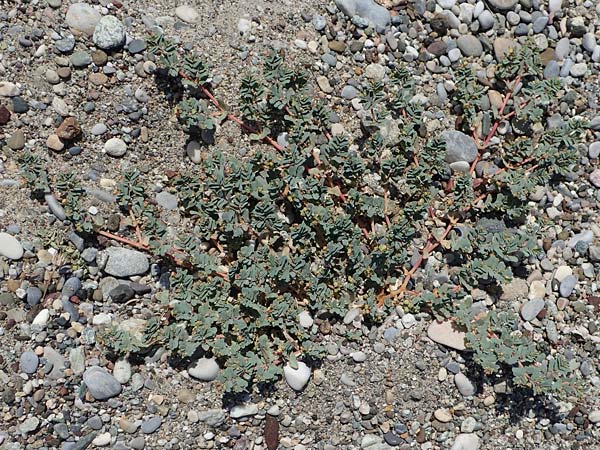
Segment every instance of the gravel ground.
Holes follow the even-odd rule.
[[[395,0],[281,1],[190,1],[186,7],[162,0],[102,0],[74,5],[67,0],[0,0],[0,450],[112,448],[117,449],[273,449],[264,425],[278,423],[280,449],[524,449],[600,449],[600,347],[598,282],[600,271],[600,167],[600,116],[598,112],[600,93],[600,6],[592,0],[472,0]],[[498,57],[499,47],[531,38],[543,53],[546,77],[559,77],[563,84],[559,117],[578,114],[592,121],[592,129],[580,144],[580,170],[556,189],[542,187],[532,202],[538,216],[549,221],[543,256],[531,264],[528,277],[504,286],[502,299],[520,310],[527,330],[567,356],[574,373],[583,383],[583,399],[563,401],[510,391],[504,379],[482,377],[464,352],[431,328],[431,316],[397,309],[380,327],[367,327],[358,315],[348,317],[324,336],[329,356],[312,369],[309,383],[298,393],[282,380],[272,389],[234,398],[225,395],[219,383],[198,381],[191,370],[172,366],[166,349],[127,360],[111,360],[103,353],[99,330],[110,324],[137,329],[155,311],[155,294],[165,286],[160,266],[143,254],[120,254],[114,274],[100,263],[103,252],[121,252],[116,242],[85,243],[64,224],[52,199],[40,202],[21,184],[17,157],[27,149],[45,157],[50,176],[70,169],[82,177],[89,194],[85,206],[110,222],[114,188],[122,171],[135,166],[160,193],[168,172],[193,171],[195,166],[186,153],[186,137],[177,124],[172,105],[178,94],[162,89],[144,52],[146,36],[157,28],[197,51],[212,65],[214,92],[235,110],[240,74],[252,69],[270,49],[285,51],[287,61],[314,73],[315,94],[328,102],[339,119],[337,126],[351,133],[360,126],[355,95],[366,78],[385,77],[388,66],[402,61],[415,69],[420,98],[429,108],[428,132],[435,135],[454,125],[448,98],[455,67],[468,60],[484,72]],[[228,121],[215,133],[215,141],[199,147],[206,152],[215,146],[239,155],[259,148]],[[131,284],[135,299],[119,305],[110,294],[119,283]],[[61,123],[72,120],[82,133],[77,139],[59,138]],[[167,209],[169,198],[157,197],[164,214],[175,225],[181,220],[177,211]],[[353,343],[343,338],[352,327],[362,331],[363,338]],[[476,300],[492,301],[485,292],[472,292]],[[99,23],[113,26],[102,37]]]

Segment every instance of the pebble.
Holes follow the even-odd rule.
[[[303,310],[298,315],[298,319],[300,326],[306,329],[310,329],[314,323],[314,320],[311,315],[309,311]]]
[[[385,67],[380,64],[376,63],[370,63],[365,69],[365,75],[368,79],[378,81],[382,80],[385,76]]]
[[[457,436],[450,450],[478,450],[480,447],[480,438],[476,434],[470,433],[462,433]]]
[[[283,370],[285,379],[287,383],[290,387],[296,391],[302,391],[308,382],[310,378],[311,374],[311,369],[303,362],[299,361],[297,369],[292,368],[289,363],[284,366]]]
[[[600,188],[600,169],[596,169],[590,173],[589,178],[590,181],[596,188]]]
[[[18,240],[13,236],[9,234],[4,232],[0,232],[0,255],[12,260],[18,260],[22,257],[24,252],[23,248]]]
[[[17,85],[11,82],[5,81],[0,81],[0,97],[14,97],[20,95],[21,91]]]
[[[463,55],[468,56],[472,56],[476,57],[480,56],[483,52],[483,47],[479,39],[472,35],[462,35],[457,40],[457,46],[461,51]]]
[[[584,61],[580,63],[576,63],[571,66],[570,73],[573,77],[580,77],[584,76],[587,72],[588,68],[587,69],[587,65]]]
[[[27,351],[21,354],[20,361],[20,365],[21,371],[27,374],[32,374],[36,372],[38,368],[39,364],[39,357],[33,351]]]
[[[92,6],[86,3],[75,3],[70,5],[67,11],[65,19],[66,23],[72,30],[81,32],[88,36],[92,36],[98,23],[102,17],[100,13]]]
[[[92,59],[89,53],[85,51],[76,51],[70,56],[70,60],[72,65],[77,68],[83,68],[88,66],[92,63]]]
[[[321,75],[317,77],[316,81],[319,87],[324,93],[329,94],[333,92],[333,90],[327,77]]]
[[[125,303],[131,299],[135,296],[135,292],[129,285],[125,284],[120,284],[109,291],[109,296],[113,302],[118,303]]]
[[[111,441],[111,436],[110,432],[106,432],[100,434],[96,437],[93,439],[92,444],[95,446],[100,447],[104,447],[109,445]]]
[[[18,427],[19,433],[24,434],[28,434],[37,430],[40,423],[40,422],[39,418],[35,417],[30,417],[24,420]]]
[[[187,370],[189,375],[196,379],[203,381],[211,381],[215,380],[218,374],[220,368],[217,362],[214,358],[200,358],[189,366]]]
[[[473,396],[476,391],[476,387],[463,373],[459,373],[454,376],[454,381],[457,388],[461,394],[465,397]]]
[[[590,412],[588,416],[588,418],[590,422],[595,424],[600,422],[600,410],[595,410],[591,412]]]
[[[536,318],[539,313],[543,310],[545,306],[545,302],[543,298],[534,298],[524,303],[521,309],[521,315],[524,320],[528,322]]]
[[[121,157],[125,155],[127,151],[127,145],[122,139],[118,138],[111,138],[105,143],[104,147],[104,151],[109,155],[113,157]]]
[[[132,372],[130,363],[125,359],[118,359],[115,363],[113,370],[113,375],[116,380],[121,384],[127,384],[131,378]]]
[[[560,284],[559,291],[561,296],[566,298],[570,296],[574,289],[577,283],[577,279],[575,275],[570,275],[566,277],[565,277]]]
[[[258,414],[258,406],[253,403],[246,403],[248,404],[237,405],[233,407],[230,411],[230,416],[235,419],[251,416]]]
[[[105,369],[98,366],[94,366],[87,368],[83,375],[83,380],[85,383],[90,394],[97,400],[106,400],[120,394],[122,389],[121,385],[117,380],[117,379],[110,374]]]
[[[596,159],[600,157],[600,141],[597,141],[590,144],[588,150],[588,154],[589,158],[594,159]]]
[[[178,200],[177,196],[165,191],[160,191],[156,196],[156,201],[158,205],[167,210],[175,210],[178,206]]]
[[[441,133],[441,137],[446,143],[446,163],[452,163],[460,161],[473,162],[476,158],[478,154],[478,150],[473,138],[459,131],[453,130],[449,130]]]
[[[140,275],[146,273],[149,268],[149,262],[147,256],[142,252],[120,247],[111,247],[106,250],[108,258],[104,271],[108,274],[120,278],[124,278],[136,275]]]
[[[51,213],[58,219],[62,221],[66,220],[66,213],[64,209],[53,194],[49,193],[44,196],[47,205]]]
[[[93,35],[93,43],[99,48],[105,50],[114,50],[122,47],[125,42],[125,30],[123,25],[117,17],[110,15],[106,15],[100,20],[96,26]]]
[[[141,429],[144,434],[150,434],[155,432],[161,426],[162,422],[162,418],[159,416],[153,416],[153,417],[147,420],[143,421],[141,425]]]
[[[198,11],[193,7],[189,5],[182,5],[175,8],[175,13],[178,18],[184,22],[192,24],[198,22],[200,18]]]

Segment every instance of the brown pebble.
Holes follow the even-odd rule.
[[[61,67],[57,69],[57,73],[60,78],[65,79],[69,79],[71,76],[71,69],[68,67]]]
[[[93,84],[99,86],[105,85],[108,80],[108,78],[105,74],[101,73],[91,73],[89,77],[89,81]]]
[[[46,145],[52,150],[56,151],[60,151],[64,149],[64,145],[57,134],[52,134],[47,138]]]
[[[56,131],[56,135],[61,139],[67,140],[71,140],[75,139],[80,136],[81,132],[81,128],[77,121],[74,117],[67,117],[59,126]]]
[[[97,50],[92,53],[92,60],[95,65],[100,66],[106,64],[108,60],[108,56],[104,51],[100,50]]]
[[[0,126],[6,125],[9,122],[11,115],[10,111],[3,105],[0,105]]]

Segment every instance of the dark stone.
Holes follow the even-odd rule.
[[[3,105],[0,105],[0,126],[6,125],[10,120],[11,114],[9,110]]]
[[[135,291],[128,285],[124,284],[120,284],[114,288],[110,291],[109,295],[112,300],[117,303],[123,303],[129,300],[135,296]]]
[[[391,446],[398,446],[403,443],[403,439],[399,436],[391,432],[390,432],[383,434],[383,437],[386,443]]]
[[[13,107],[13,111],[16,113],[21,114],[25,113],[29,111],[29,106],[28,102],[23,99],[22,97],[18,96],[12,98]]]

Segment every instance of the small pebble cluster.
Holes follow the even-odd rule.
[[[233,0],[215,9],[211,1],[177,5],[172,1],[128,0],[73,2],[66,0],[14,0],[0,9],[0,450],[50,449],[73,450],[100,447],[119,449],[350,449],[385,450],[400,448],[468,450],[511,448],[600,449],[600,332],[598,328],[600,257],[600,117],[598,113],[600,93],[600,5],[591,0],[363,0],[252,2]],[[113,190],[122,171],[136,166],[155,185],[155,201],[174,230],[180,224],[177,195],[162,189],[169,171],[188,171],[215,144],[243,155],[251,144],[229,124],[199,141],[185,142],[168,104],[178,94],[162,92],[154,81],[156,62],[144,52],[150,32],[163,32],[206,56],[216,75],[211,82],[229,105],[237,102],[228,88],[269,49],[284,50],[290,59],[311,69],[317,95],[333,106],[333,134],[352,133],[366,113],[359,97],[366,81],[385,81],[394,65],[407,64],[416,68],[417,93],[410,101],[428,107],[427,132],[445,139],[448,165],[455,170],[476,160],[477,148],[474,138],[455,129],[449,100],[455,90],[454,71],[463,63],[476,67],[478,80],[487,85],[494,76],[492,65],[530,39],[541,52],[545,79],[561,79],[561,111],[548,120],[547,128],[558,126],[569,116],[584,115],[590,122],[589,140],[578,144],[581,166],[555,190],[542,185],[530,199],[534,212],[528,220],[549,225],[537,259],[530,261],[529,272],[504,287],[501,299],[513,306],[534,338],[565,349],[573,374],[582,382],[584,395],[580,402],[530,398],[529,394],[512,390],[505,380],[487,380],[470,365],[463,334],[448,321],[434,322],[428,314],[412,313],[398,307],[379,328],[366,324],[359,310],[350,310],[341,324],[331,327],[306,313],[297,317],[303,328],[321,330],[328,354],[321,365],[287,364],[277,389],[226,400],[217,381],[220,365],[209,357],[174,366],[165,347],[134,358],[112,358],[102,351],[102,330],[112,326],[138,334],[168,296],[170,271],[142,252],[105,239],[87,240],[66,225],[63,204],[51,191],[35,200],[24,187],[16,161],[21,151],[39,151],[50,156],[49,174],[73,169],[85,178],[89,212],[115,233],[124,225],[120,216],[103,214],[116,200]],[[503,101],[493,89],[481,101],[486,110],[498,109]],[[486,292],[475,289],[472,297],[485,305],[494,302]],[[263,431],[272,418],[277,425],[277,438]],[[348,329],[363,336],[357,342],[345,340]]]

